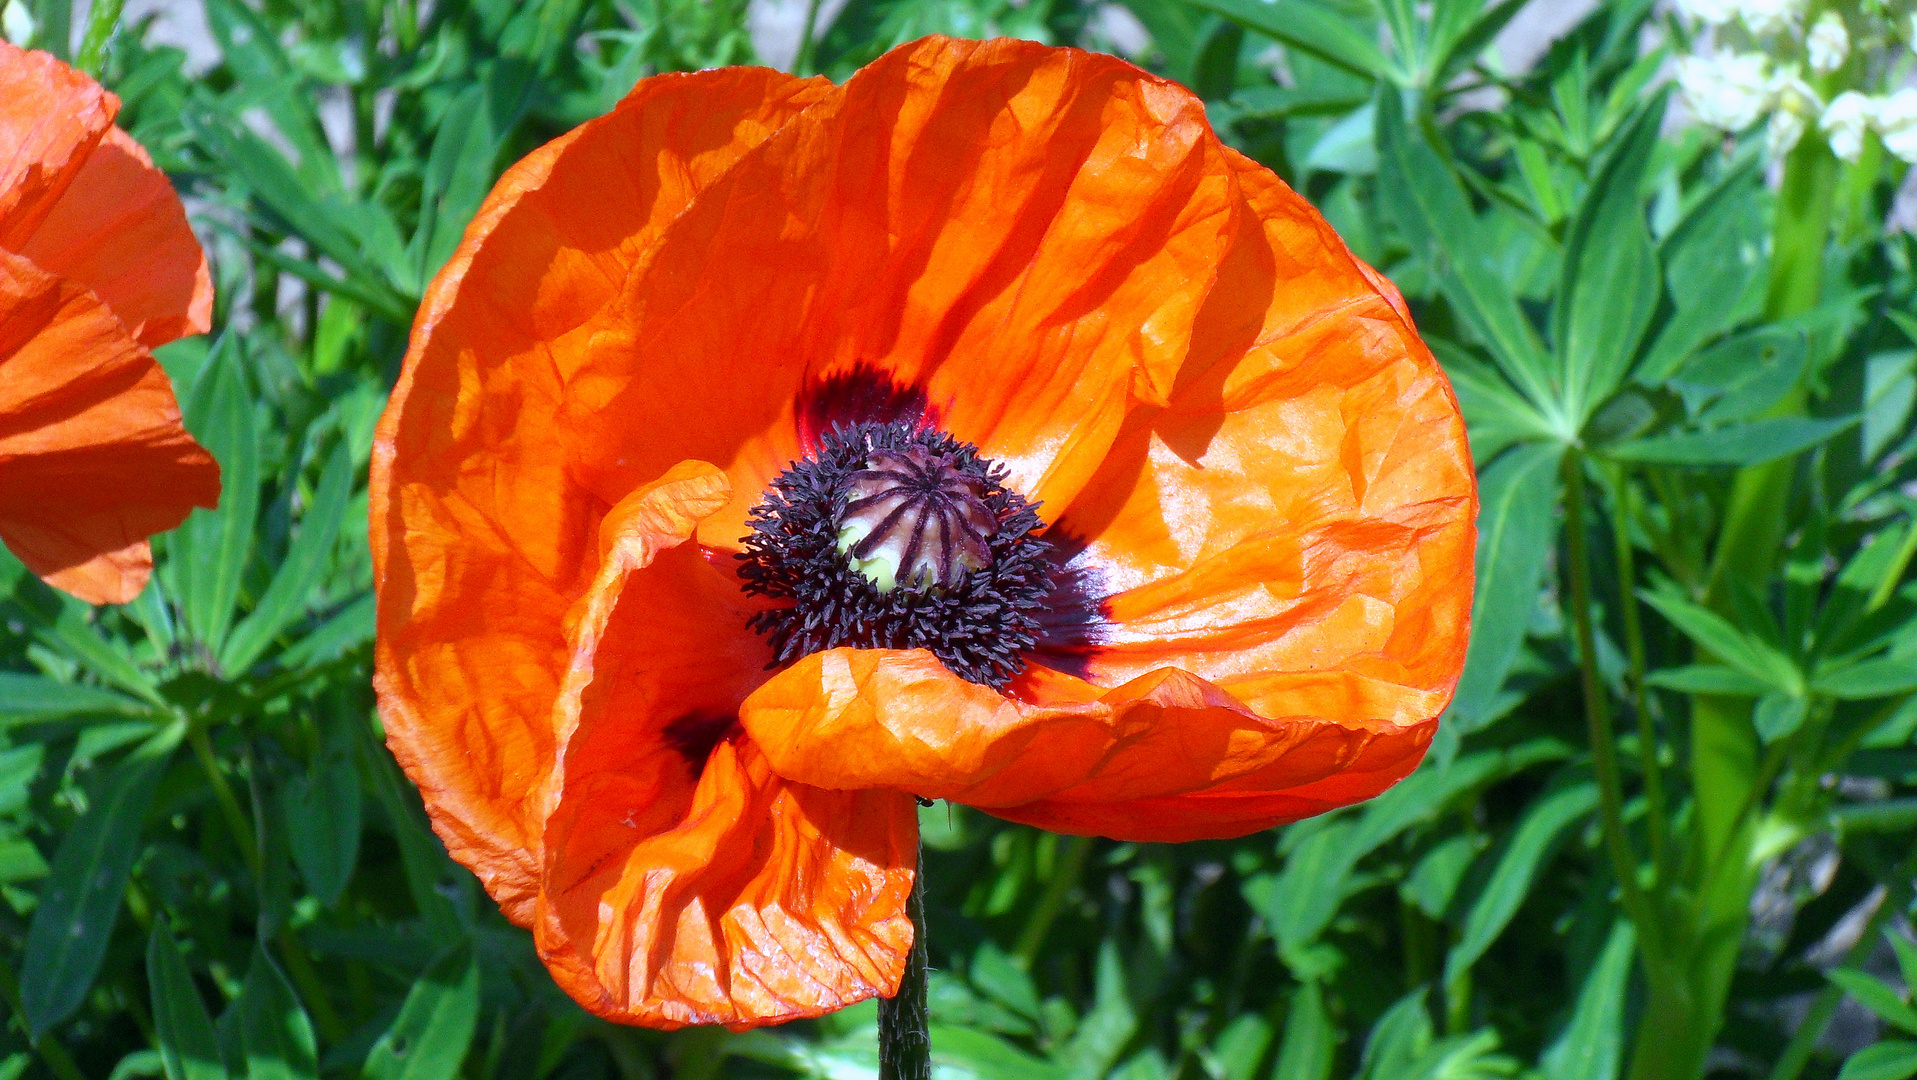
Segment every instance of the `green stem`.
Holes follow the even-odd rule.
[[[879,1002],[879,1080],[931,1080],[929,1021],[927,990],[927,956],[923,894],[924,865],[921,853],[908,901],[908,912],[913,928],[913,940],[897,993]]]
[[[1632,698],[1639,739],[1640,768],[1643,775],[1647,808],[1647,833],[1655,884],[1661,885],[1666,877],[1666,807],[1658,749],[1660,744],[1649,708],[1645,682],[1646,660],[1641,618],[1635,591],[1634,551],[1630,536],[1631,490],[1628,472],[1622,467],[1617,468],[1613,526],[1622,619],[1626,640]]]
[[[1036,961],[1051,926],[1062,909],[1071,889],[1079,883],[1092,843],[1090,837],[1075,836],[1061,838],[1064,846],[1062,857],[1055,862],[1052,873],[1015,945],[1014,955],[1022,967],[1029,970]]]
[[[1632,921],[1647,930],[1643,936],[1648,952],[1654,935],[1650,932],[1657,924],[1651,918],[1638,880],[1637,863],[1623,828],[1621,782],[1608,696],[1598,666],[1594,629],[1591,616],[1592,596],[1589,559],[1584,526],[1585,479],[1583,455],[1575,449],[1565,455],[1563,465],[1567,519],[1568,571],[1589,739],[1600,793],[1600,809],[1604,838]]]
[[[235,842],[238,846],[256,884],[264,881],[263,864],[252,826],[240,805],[220,766],[203,723],[196,718],[189,723],[187,739],[208,780]]]
[[[800,44],[793,63],[794,74],[805,76],[813,74],[817,19],[822,5],[822,0],[809,0],[807,7]]]

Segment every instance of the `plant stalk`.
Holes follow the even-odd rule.
[[[907,907],[913,930],[913,940],[896,995],[879,1001],[879,1080],[931,1080],[927,969],[927,953],[923,893],[924,865],[921,851]]]
[[[1653,920],[1638,880],[1637,862],[1623,827],[1621,782],[1608,695],[1599,672],[1593,622],[1589,558],[1584,526],[1585,479],[1583,455],[1574,449],[1564,455],[1564,475],[1568,572],[1589,740],[1599,789],[1602,829],[1627,910],[1634,923],[1645,928],[1644,943],[1650,953],[1658,923]]]

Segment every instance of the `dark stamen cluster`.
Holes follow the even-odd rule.
[[[1031,502],[1004,486],[1005,470],[949,435],[907,422],[863,422],[835,428],[821,438],[814,453],[779,475],[750,517],[739,570],[745,591],[780,603],[751,617],[750,627],[766,637],[780,664],[833,647],[928,649],[961,678],[997,688],[1016,676],[1036,642],[1042,605],[1053,587],[1048,544],[1034,535],[1041,523]],[[885,590],[854,564],[883,555],[897,562],[897,584]]]

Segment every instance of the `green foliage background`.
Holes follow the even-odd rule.
[[[944,804],[925,810],[935,1058],[949,1080],[1431,1080],[1846,1076],[1890,1080],[1917,1074],[1917,954],[1906,943],[1917,819],[1917,614],[1912,237],[1882,227],[1904,168],[1873,142],[1860,164],[1840,168],[1813,133],[1768,179],[1757,143],[1665,126],[1658,70],[1683,30],[1644,0],[1603,3],[1523,75],[1505,75],[1486,45],[1521,5],[1510,0],[1124,0],[1152,40],[1140,62],[1204,94],[1219,132],[1310,196],[1358,251],[1401,284],[1464,402],[1484,488],[1476,630],[1461,693],[1424,768],[1376,802],[1235,842],[1158,846],[1054,837]],[[161,350],[192,429],[225,467],[225,501],[157,542],[159,573],[137,603],[93,611],[0,562],[0,1076],[415,1079],[873,1076],[873,1007],[757,1033],[629,1031],[595,1021],[555,990],[529,945],[437,845],[412,789],[382,749],[369,688],[371,610],[364,479],[371,437],[420,295],[500,169],[542,141],[603,110],[649,72],[754,61],[742,0],[204,0],[219,60],[199,75],[106,2],[81,27],[64,0],[38,0],[36,45],[71,43],[127,105],[121,121],[175,178],[207,240],[219,288],[214,333]],[[853,0],[796,62],[840,79],[891,45],[933,31],[1111,47],[1109,13],[1068,0]]]

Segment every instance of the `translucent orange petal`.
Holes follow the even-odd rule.
[[[1010,40],[980,43],[932,37],[887,53],[745,157],[671,228],[654,258],[588,334],[553,342],[557,365],[572,375],[567,424],[592,432],[590,480],[606,498],[684,456],[726,465],[737,492],[734,505],[701,531],[708,546],[737,546],[747,511],[772,476],[801,452],[800,429],[819,389],[851,371],[866,371],[924,395],[947,429],[1005,463],[1022,491],[1056,509],[1089,477],[1137,400],[1162,398],[1184,354],[1187,327],[1206,292],[1231,230],[1232,186],[1222,149],[1204,125],[1202,103],[1183,90],[1113,58]]]
[[[957,678],[926,651],[836,649],[803,658],[759,688],[740,708],[741,723],[781,776],[814,786],[847,790],[881,788],[962,802],[1019,820],[1041,820],[1054,829],[1142,840],[1232,836],[1267,826],[1227,818],[1203,822],[1161,822],[1134,811],[1133,805],[1194,792],[1240,790],[1248,780],[1260,795],[1306,788],[1337,776],[1366,758],[1403,757],[1390,744],[1424,747],[1429,727],[1391,721],[1421,715],[1439,698],[1377,686],[1371,707],[1387,717],[1366,722],[1307,715],[1262,717],[1218,687],[1184,671],[1164,668],[1083,701],[1066,692],[1055,703],[1030,703]],[[1071,816],[1083,808],[1083,824]]]
[[[18,252],[77,176],[90,153],[107,134],[119,109],[119,100],[88,77],[43,52],[22,50],[0,39],[0,247]]]
[[[1104,585],[1110,628],[1079,674],[1110,686],[1171,665],[1212,680],[1262,716],[1312,715],[1349,720],[1382,720],[1376,688],[1397,686],[1428,711],[1398,714],[1393,723],[1415,725],[1436,719],[1461,671],[1471,603],[1476,492],[1463,424],[1448,382],[1411,327],[1395,289],[1348,254],[1323,220],[1266,169],[1234,156],[1234,171],[1252,213],[1197,330],[1193,360],[1166,410],[1139,418],[1058,524],[1086,544],[1082,559]]]
[[[213,294],[206,259],[187,221],[183,206],[164,173],[154,167],[146,151],[118,127],[110,128],[33,234],[17,250],[45,270],[84,284],[109,306],[149,349],[186,335],[203,333],[209,327]]]
[[[376,438],[371,489],[371,541],[380,579],[376,682],[390,746],[424,795],[436,827],[453,855],[476,872],[510,917],[529,923],[542,872],[544,812],[533,796],[547,785],[556,759],[553,707],[567,663],[566,612],[592,582],[594,533],[606,508],[638,483],[656,478],[671,461],[603,500],[574,481],[580,431],[559,420],[566,375],[554,362],[649,254],[661,229],[741,155],[824,91],[826,84],[754,68],[645,79],[619,107],[530,155],[504,175],[424,299],[402,375]]]
[[[1350,256],[1322,218],[1264,168],[1227,152],[1219,159],[1239,211],[1201,308],[1170,339],[1188,351],[1162,406],[1137,409],[1096,473],[1064,509],[1055,534],[1084,548],[1077,560],[1104,597],[1102,639],[1072,675],[1038,668],[1003,695],[955,679],[926,654],[835,651],[799,661],[749,698],[740,716],[782,776],[833,789],[880,787],[957,800],[1057,830],[1155,841],[1241,834],[1376,794],[1417,765],[1460,672],[1471,592],[1475,489],[1461,418],[1442,373],[1411,329],[1395,290]]]
[[[816,1015],[895,988],[912,938],[904,908],[916,859],[916,813],[910,798],[885,792],[826,792],[775,777],[732,718],[736,702],[764,668],[765,652],[743,629],[734,588],[681,541],[730,497],[724,474],[706,463],[686,461],[618,503],[601,524],[599,572],[569,618],[570,667],[554,713],[561,759],[547,792],[546,874],[534,925],[539,950],[563,986],[587,1007],[611,1019],[666,1027],[719,1022],[741,1027]]]
[[[24,258],[0,250],[0,537],[37,575],[91,603],[130,601],[144,585],[152,565],[144,538],[177,525],[194,506],[214,507],[219,493],[219,468],[185,431],[167,375],[102,302],[85,288],[43,271]]]

